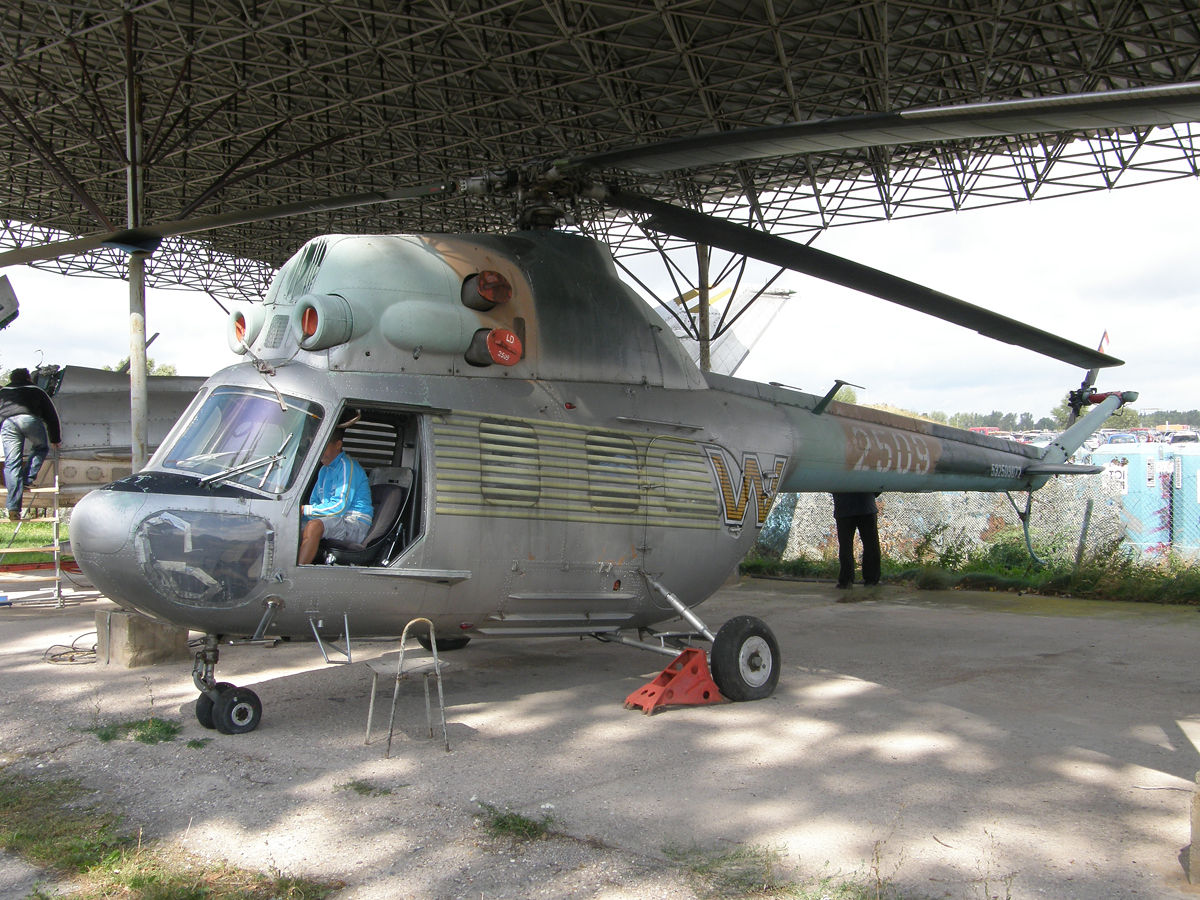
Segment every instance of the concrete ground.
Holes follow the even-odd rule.
[[[325,666],[313,644],[223,648],[219,678],[255,688],[264,702],[264,723],[251,735],[229,737],[202,730],[193,717],[189,662],[136,670],[45,662],[44,651],[82,637],[106,601],[0,609],[0,760],[27,774],[78,777],[145,834],[204,856],[345,880],[340,899],[484,897],[692,898],[687,872],[668,863],[664,849],[697,846],[719,852],[745,846],[777,847],[791,869],[807,876],[838,873],[888,881],[911,897],[1114,898],[1195,896],[1183,872],[1200,735],[1199,613],[1194,609],[963,592],[921,592],[895,587],[839,593],[831,585],[745,579],[697,609],[714,626],[735,614],[757,614],[773,627],[785,657],[779,689],[768,701],[667,711],[651,717],[621,707],[625,696],[654,676],[667,658],[589,640],[477,641],[453,656],[444,680],[452,753],[427,738],[419,683],[405,685],[400,710],[402,730],[387,761],[382,740],[363,746],[370,673],[364,664]],[[518,847],[484,837],[475,817],[481,802],[552,820],[565,838]],[[152,710],[184,722],[183,734],[169,744],[101,743],[85,729],[98,722],[142,719]],[[0,898],[25,896],[31,873],[0,865]],[[364,797],[344,787],[356,779],[392,793]],[[378,655],[391,647],[364,643],[355,659]],[[185,747],[192,738],[212,738],[201,750]],[[379,691],[386,712],[390,684]]]

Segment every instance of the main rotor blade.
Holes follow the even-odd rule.
[[[1088,132],[1110,128],[1162,126],[1200,120],[1200,81],[1175,85],[909,110],[841,117],[699,135],[570,160],[569,164],[592,169],[620,169],[647,174],[656,174],[677,169],[865,147],[1045,133]]]
[[[88,252],[104,246],[114,246],[133,249],[154,249],[163,238],[206,231],[226,227],[306,214],[402,200],[428,197],[455,191],[456,185],[451,182],[442,182],[385,191],[361,193],[198,217],[102,234],[98,234],[52,243],[18,248],[0,253],[0,267],[52,259]]]
[[[645,227],[696,243],[717,247],[733,253],[757,259],[844,286],[974,330],[989,338],[1026,348],[1053,358],[1087,369],[1122,365],[1123,361],[1029,325],[887,273],[820,250],[741,225],[685,209],[634,193],[610,190],[603,200],[610,206],[649,215]]]

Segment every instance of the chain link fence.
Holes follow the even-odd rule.
[[[1109,553],[1116,544],[1131,554],[1150,560],[1174,556],[1191,564],[1200,563],[1200,450],[1152,444],[1111,447],[1077,459],[1080,463],[1106,466],[1099,475],[1056,477],[1033,495],[1030,511],[1030,537],[1037,556],[1047,562],[1069,563],[1092,552]],[[952,568],[1000,543],[1023,545],[1022,520],[1027,494],[946,492],[922,494],[886,493],[879,496],[879,528],[882,552],[895,562],[933,562]],[[836,560],[837,540],[829,494],[780,494],[759,538],[760,553],[783,560]]]

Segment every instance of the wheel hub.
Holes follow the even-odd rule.
[[[738,662],[741,676],[746,683],[754,687],[759,687],[766,683],[770,677],[772,668],[772,657],[769,645],[762,637],[754,636],[744,642],[740,649]]]
[[[234,724],[240,727],[251,721],[254,715],[253,707],[248,702],[238,702],[230,711],[230,717]]]

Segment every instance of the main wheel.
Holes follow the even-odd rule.
[[[777,642],[770,628],[762,621],[752,616],[738,616],[726,622],[719,630],[713,643],[710,661],[711,674],[723,696],[735,702],[765,699],[774,692],[779,676],[780,656]]]
[[[207,729],[214,729],[213,712],[214,701],[208,692],[199,694],[195,706],[195,712],[198,723]],[[220,682],[214,685],[214,690],[219,694],[234,687],[231,683]]]
[[[437,637],[437,648],[439,652],[445,652],[459,650],[464,648],[470,643],[471,637]],[[426,651],[432,651],[433,644],[430,640],[429,636],[426,634],[415,637],[417,641]]]
[[[262,716],[262,705],[257,695],[250,688],[234,687],[224,692],[213,706],[212,717],[214,726],[218,732],[229,735],[247,733],[258,727]]]

